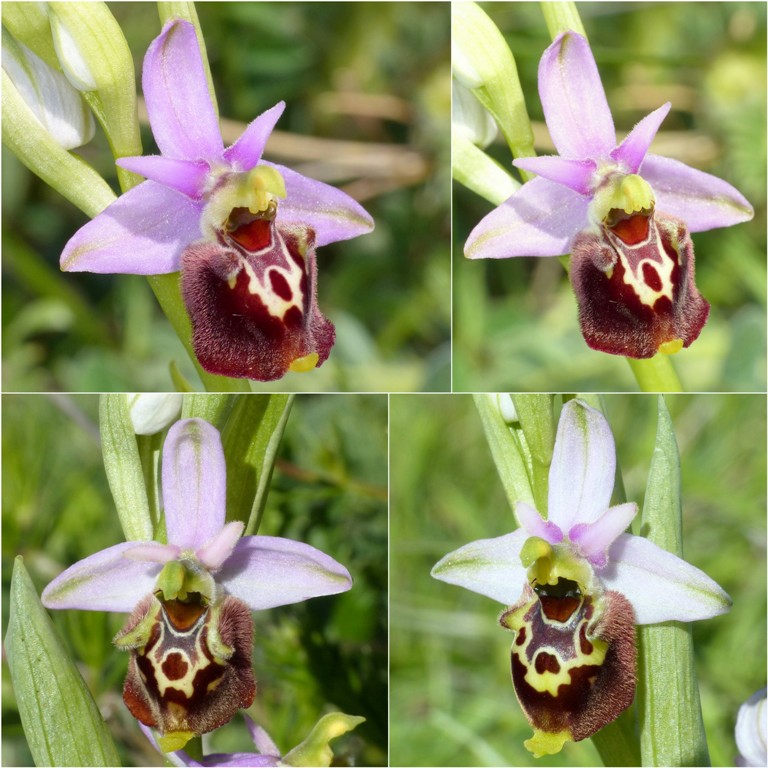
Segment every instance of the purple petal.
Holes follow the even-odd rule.
[[[196,550],[211,541],[221,530],[224,525],[226,505],[226,465],[219,432],[208,423],[200,419],[187,419],[176,423],[170,428],[164,444],[162,460],[162,489],[168,542],[181,548]]]
[[[539,66],[539,91],[549,133],[560,155],[576,159],[596,159],[606,157],[616,145],[615,129],[595,61],[587,40],[574,32],[566,32],[557,37],[544,53]]]
[[[241,539],[217,576],[217,582],[223,585],[230,594],[242,600],[254,611],[300,602],[313,597],[335,594],[349,590],[353,584],[350,575],[345,567],[326,554],[307,544],[283,538],[267,536],[246,536]]]
[[[549,478],[548,519],[556,524],[564,531],[569,531],[578,523],[593,523],[608,509],[614,483],[615,465],[615,445],[608,422],[600,412],[577,400],[571,400],[563,406],[558,427]]]
[[[223,766],[234,768],[259,768],[263,766],[277,766],[280,762],[280,755],[248,753],[215,753],[205,756],[201,765],[214,767]]]
[[[608,550],[616,539],[629,525],[639,510],[634,502],[619,505],[609,508],[602,516],[592,523],[579,523],[572,528],[569,533],[569,539],[576,544],[579,552],[598,568],[604,567],[607,562]]]
[[[638,624],[652,624],[670,620],[691,621],[704,619],[719,615],[728,611],[732,603],[730,598],[719,585],[702,571],[644,538],[623,533],[609,549],[609,565],[599,575],[606,588],[623,593],[633,606]]]
[[[244,523],[237,521],[226,524],[209,542],[197,550],[198,559],[210,571],[217,571],[231,554],[244,529]]]
[[[469,258],[507,258],[519,256],[557,256],[569,253],[573,237],[587,225],[588,199],[567,188],[543,178],[537,178],[528,182],[507,200],[482,219],[469,235],[465,247],[465,255]]]
[[[535,508],[524,502],[520,501],[515,504],[515,516],[521,527],[525,529],[531,536],[537,536],[545,540],[551,544],[555,544],[561,542],[563,538],[563,534],[559,527],[550,521],[543,520],[538,512]]]
[[[310,227],[315,231],[317,248],[338,241],[353,238],[372,231],[374,227],[373,219],[354,199],[337,188],[309,178],[278,164],[264,163],[274,167],[282,174],[285,182],[287,195],[286,199],[279,204],[276,222],[279,228],[292,223]]]
[[[285,102],[281,102],[255,118],[248,126],[236,142],[224,151],[224,160],[228,163],[237,171],[244,171],[249,170],[256,166],[260,161],[268,138],[285,108]]]
[[[671,102],[667,103],[648,115],[639,122],[617,148],[611,152],[611,157],[616,161],[623,164],[627,173],[637,173],[660,126],[671,108]]]
[[[62,271],[86,271],[99,273],[148,274],[164,274],[178,271],[182,252],[189,243],[201,237],[199,224],[201,206],[180,193],[150,181],[146,181],[121,196],[100,214],[78,230],[65,246],[60,262]]]
[[[529,532],[521,528],[513,532],[496,538],[479,540],[465,545],[443,557],[433,568],[431,574],[434,578],[481,594],[508,606],[518,601],[527,582],[527,569],[521,564],[520,553],[524,543],[530,536]]]
[[[583,195],[591,195],[591,179],[597,165],[594,160],[571,160],[557,156],[542,156],[514,160],[512,165],[569,188]]]
[[[206,179],[210,170],[209,164],[205,161],[199,161],[177,160],[161,156],[120,157],[115,163],[119,166],[165,186],[180,192],[190,198],[198,200],[202,198]]]
[[[100,551],[72,565],[56,578],[42,592],[42,602],[47,608],[58,609],[100,610],[114,612],[131,612],[142,598],[154,590],[155,580],[161,569],[161,564],[125,558],[126,551],[136,547],[138,542],[130,541],[121,543]],[[151,547],[153,542],[142,542],[142,546]],[[163,545],[158,543],[157,548],[164,549]]]
[[[163,155],[190,160],[212,160],[220,158],[223,151],[223,144],[217,118],[208,89],[208,84],[194,27],[191,23],[181,20],[172,20],[165,25],[161,33],[151,44],[144,59],[142,83],[150,123],[155,140]]]
[[[718,177],[692,168],[676,160],[648,153],[640,169],[640,175],[650,183],[656,196],[656,210],[680,218],[686,223],[690,232],[696,232],[738,224],[752,219],[755,210],[739,191]]]
[[[255,723],[247,714],[242,714],[252,740],[259,753],[271,755],[280,755],[280,751],[265,729]]]

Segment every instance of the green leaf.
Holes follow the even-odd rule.
[[[181,419],[194,418],[200,418],[208,422],[221,431],[224,427],[235,402],[234,396],[230,394],[199,394],[195,393],[184,395],[181,415]]]
[[[522,395],[518,394],[511,397],[530,453],[530,474],[536,508],[543,516],[548,513],[548,481],[554,446],[555,430],[553,411],[553,395],[533,394]]]
[[[535,500],[529,475],[530,454],[524,441],[524,436],[518,423],[508,423],[502,414],[499,404],[499,398],[506,395],[483,394],[475,396],[475,403],[481,418],[487,442],[512,510],[518,501],[524,501],[535,506]]]
[[[128,407],[128,400],[126,394],[108,394],[101,396],[99,414],[101,438],[105,469],[118,515],[126,540],[146,541],[153,539],[153,528],[142,462]]]
[[[238,397],[222,433],[222,438],[227,464],[227,520],[240,520],[247,523],[244,535],[251,535],[257,532],[265,505],[279,445],[292,406],[293,395],[253,395]]]
[[[689,624],[671,621],[662,624],[639,627],[638,658],[638,687],[636,703],[640,727],[642,766],[705,766],[710,764],[701,711],[694,661],[692,637]],[[647,485],[641,523],[643,534],[652,542],[680,557],[683,553],[682,540],[680,472],[679,456],[671,419],[662,396],[658,400],[658,422],[655,448]]]
[[[20,555],[15,561],[10,591],[10,615],[5,645],[16,698],[27,741],[37,766],[118,766],[120,762],[115,746],[99,710],[74,663],[63,646],[49,617],[42,605]]]

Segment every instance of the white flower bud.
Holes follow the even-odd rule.
[[[95,125],[92,113],[78,91],[74,88],[63,74],[52,68],[28,48],[14,39],[3,29],[3,47],[2,66],[25,103],[47,131],[61,147],[68,150],[87,144],[94,137]]]
[[[155,434],[171,424],[179,417],[182,408],[183,396],[175,393],[153,394],[139,394],[133,393],[127,395],[129,412],[133,425],[136,434],[145,435]]]

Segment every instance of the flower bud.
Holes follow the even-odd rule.
[[[62,74],[47,64],[31,50],[17,41],[3,28],[2,37],[3,47],[2,66],[24,102],[59,145],[65,149],[72,149],[88,143],[94,137],[95,125],[92,114],[80,95]]]
[[[179,417],[182,408],[183,396],[175,393],[155,394],[138,394],[134,393],[127,395],[129,411],[135,434],[148,435],[157,433],[171,424]]]

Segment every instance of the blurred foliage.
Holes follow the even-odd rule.
[[[481,422],[470,396],[391,396],[391,550],[391,701],[391,766],[437,766],[534,765],[534,760],[521,743],[532,734],[515,697],[509,670],[510,635],[497,625],[501,606],[480,595],[430,578],[430,569],[442,556],[470,541],[504,535],[516,527],[482,432]],[[713,765],[735,765],[734,726],[739,705],[766,683],[766,419],[764,395],[676,395],[666,397],[681,454],[684,546],[685,558],[715,579],[734,598],[731,613],[692,625],[704,720]],[[651,396],[609,395],[604,398],[606,414],[614,433],[627,499],[642,504],[656,431],[656,398]],[[594,766],[602,763],[590,740],[566,746],[560,755],[536,760],[535,765]]]
[[[697,391],[765,391],[766,381],[766,5],[758,3],[578,3],[620,138],[644,116],[669,99],[673,105],[650,151],[672,157],[731,182],[748,197],[756,212],[753,222],[695,235],[697,285],[712,306],[710,319],[696,343],[673,358],[684,388]],[[462,247],[471,229],[491,210],[490,204],[455,183],[453,212],[454,272],[454,391],[636,390],[637,386],[625,360],[588,349],[579,332],[576,303],[568,279],[557,259],[465,260]],[[542,52],[551,43],[537,3],[487,3],[483,7],[505,35],[516,60],[540,155],[554,153],[545,125],[537,88],[537,68]],[[489,151],[508,170],[512,159],[500,138]]]
[[[310,374],[290,374],[277,385],[253,385],[262,390],[440,391],[450,389],[449,122],[450,88],[448,3],[199,3],[198,7],[222,117],[226,141],[231,144],[250,120],[283,98],[288,104],[264,156],[347,190],[367,208],[377,224],[373,234],[322,248],[318,254],[320,307],[337,326],[337,344],[328,363]],[[3,334],[5,391],[147,391],[171,389],[168,362],[175,360],[190,381],[197,381],[194,370],[142,277],[60,273],[58,263],[61,250],[86,217],[31,175],[4,149],[3,160]],[[109,5],[127,35],[139,75],[145,50],[161,28],[154,3],[116,3]],[[95,141],[78,151],[117,189],[114,164],[103,136],[98,132]],[[144,154],[157,152],[147,125],[143,127]]]
[[[284,753],[299,743],[327,710],[365,716],[367,721],[332,746],[340,764],[385,765],[387,750],[387,435],[387,398],[380,395],[345,396],[298,396],[287,425],[260,533],[300,539],[330,554],[348,567],[355,583],[349,592],[254,614],[255,636],[253,662],[259,691],[249,714],[269,732]],[[104,472],[98,440],[98,399],[94,396],[18,395],[3,397],[3,635],[7,624],[7,597],[14,555],[21,554],[39,591],[64,568],[98,550],[123,540]],[[125,765],[162,765],[123,704],[120,693],[129,655],[116,652],[110,640],[127,618],[123,615],[81,611],[55,611],[51,614],[109,725]],[[6,668],[2,677],[3,765],[32,765]],[[208,752],[254,751],[242,720],[238,717],[210,737]]]

